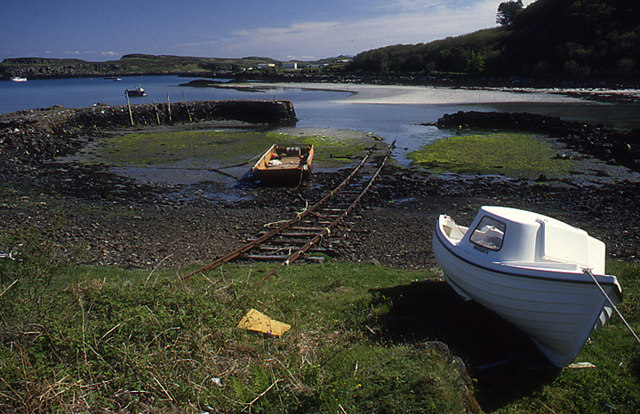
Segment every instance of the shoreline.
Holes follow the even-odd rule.
[[[119,175],[104,164],[93,165],[76,162],[55,162],[54,159],[66,153],[75,153],[89,143],[109,135],[159,128],[152,123],[134,128],[126,125],[127,115],[116,114],[126,122],[103,122],[98,129],[84,129],[75,123],[73,128],[61,121],[61,128],[39,129],[38,122],[51,122],[55,108],[21,122],[9,122],[4,137],[4,151],[0,164],[6,180],[4,189],[11,188],[10,196],[0,208],[0,216],[7,229],[21,229],[27,220],[66,251],[78,243],[90,246],[81,262],[136,267],[152,266],[167,255],[163,245],[169,238],[177,258],[162,261],[163,265],[179,266],[223,253],[268,221],[281,220],[283,212],[291,208],[289,196],[283,196],[288,189],[263,191],[259,188],[244,188],[247,197],[226,201],[203,197],[218,186],[211,180],[172,187]],[[430,235],[434,211],[456,212],[471,204],[477,206],[498,200],[502,204],[519,208],[526,207],[572,222],[579,227],[593,228],[601,238],[611,244],[613,257],[620,259],[636,259],[635,249],[640,245],[640,225],[635,214],[640,203],[636,173],[626,177],[614,174],[612,168],[623,168],[624,160],[630,157],[636,161],[635,152],[624,151],[626,135],[599,128],[532,115],[503,114],[487,121],[482,113],[457,113],[442,119],[457,129],[468,129],[486,122],[511,130],[515,124],[525,127],[553,128],[552,135],[559,138],[565,135],[596,146],[587,148],[578,145],[576,154],[564,148],[562,152],[570,157],[587,158],[589,168],[559,179],[540,178],[531,180],[452,174],[436,176],[426,171],[390,165],[381,176],[374,194],[363,202],[363,208],[351,225],[365,238],[351,241],[339,260],[375,261],[390,266],[424,268],[433,265],[431,253],[427,248],[419,259],[411,253],[416,232]],[[340,171],[319,171],[312,185],[299,190],[301,204],[292,208],[298,211],[304,207],[304,200],[311,201],[342,176]],[[211,129],[210,122],[179,123],[169,128]],[[73,232],[58,227],[48,219],[53,215],[65,216],[65,222],[72,223]],[[109,212],[98,217],[83,210],[86,204]],[[586,185],[591,176],[612,181],[603,185]],[[628,232],[629,240],[623,246],[619,241],[620,225]],[[607,211],[605,216],[598,215],[601,224],[594,227],[593,213]],[[8,145],[19,137],[24,145],[11,149]],[[593,156],[609,154],[595,167]],[[176,228],[166,229],[165,222],[180,223]],[[88,127],[96,126],[94,118],[82,118],[89,121]],[[294,136],[302,131],[288,125]],[[211,240],[210,234],[226,235]],[[388,228],[397,228],[393,235],[388,234]],[[389,247],[390,236],[394,247]]]
[[[476,104],[512,103],[582,103],[586,100],[602,103],[624,102],[629,103],[640,103],[640,89],[580,88],[546,88],[435,86],[407,85],[386,85],[332,82],[328,83],[316,82],[259,82],[243,83],[232,82],[211,84],[211,87],[245,90],[261,90],[279,88],[303,89],[321,91],[319,90],[349,93],[348,97],[334,100],[333,102],[356,104],[413,105],[453,105]]]

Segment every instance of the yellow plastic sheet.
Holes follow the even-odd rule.
[[[237,325],[238,328],[259,332],[274,336],[279,337],[292,327],[288,324],[274,320],[258,311],[254,309],[250,309],[247,313]]]

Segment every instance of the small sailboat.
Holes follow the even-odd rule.
[[[487,206],[481,208],[470,227],[459,226],[450,216],[441,215],[437,221],[433,237],[433,250],[448,283],[458,294],[468,300],[474,300],[525,332],[552,363],[558,366],[565,366],[573,361],[593,331],[603,325],[612,315],[615,305],[622,297],[620,284],[615,276],[605,274],[605,244],[585,232],[555,219],[529,211],[503,207]],[[607,301],[604,292],[612,302]]]

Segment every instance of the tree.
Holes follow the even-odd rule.
[[[496,22],[501,25],[507,27],[512,26],[514,22],[517,15],[523,8],[523,4],[521,0],[515,1],[509,1],[501,3],[498,7],[497,17]]]
[[[485,56],[480,52],[472,51],[466,62],[466,69],[468,73],[475,74],[479,74],[483,72],[485,68]]]

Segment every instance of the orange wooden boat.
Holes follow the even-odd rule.
[[[296,184],[304,180],[308,180],[311,174],[314,149],[313,145],[306,146],[285,147],[273,144],[256,163],[251,169],[253,178],[261,183],[268,184]]]

